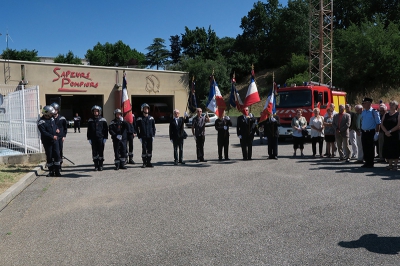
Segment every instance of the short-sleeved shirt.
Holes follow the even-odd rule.
[[[317,117],[313,116],[314,117],[311,117],[309,125],[311,126],[311,137],[322,137],[323,135],[323,133],[312,128],[312,126],[316,127],[318,129],[322,129],[323,127],[324,118],[321,116]]]
[[[361,120],[362,118],[361,125],[361,129],[364,130],[371,130],[376,128],[376,126],[381,124],[381,120],[379,114],[375,109],[371,108],[368,110],[363,110],[361,114]]]
[[[308,124],[306,118],[302,116],[298,119],[299,118],[295,117],[292,120],[292,124],[290,125],[297,127],[301,126],[302,127]],[[297,131],[299,130],[294,130],[292,135],[295,137],[303,137],[302,134],[302,132]]]

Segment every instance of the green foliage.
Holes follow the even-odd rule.
[[[309,65],[308,60],[305,55],[300,55],[292,54],[292,55],[288,64],[281,67],[281,72],[280,79],[278,82],[284,81],[285,83],[289,85],[293,83],[299,84],[309,80],[308,73],[308,69]],[[298,80],[301,79],[300,81]]]
[[[197,27],[193,30],[191,30],[187,27],[185,27],[185,32],[182,36],[182,46],[183,54],[191,58],[195,58],[199,57],[205,59],[209,59],[214,60],[218,54],[218,43],[219,39],[216,34],[211,28],[211,25],[206,32],[204,28],[199,28]]]
[[[305,72],[297,74],[296,74],[292,77],[286,80],[286,82],[287,86],[291,86],[292,84],[301,85],[309,80],[309,75],[307,71],[305,71]]]
[[[98,42],[93,48],[88,50],[85,56],[89,61],[90,65],[105,66],[114,66],[118,64],[120,66],[129,66],[142,67],[145,62],[145,55],[131,48],[120,40],[114,44],[109,43],[101,44]]]
[[[158,70],[160,66],[164,66],[169,56],[169,52],[164,44],[165,40],[161,38],[155,38],[150,46],[146,48],[149,52],[146,54],[146,58],[147,64],[151,67],[156,66],[157,71]]]
[[[174,64],[176,64],[180,62],[181,52],[181,40],[179,35],[173,35],[175,36],[171,36],[170,39],[169,38],[171,44],[170,45],[171,52],[170,53],[171,62]]]
[[[54,59],[54,63],[60,63],[71,64],[82,65],[82,63],[81,59],[77,56],[74,55],[72,51],[69,51],[66,55],[60,54],[56,57]]]
[[[30,61],[34,61],[38,62],[39,60],[38,55],[38,51],[34,50],[30,50],[24,49],[20,51],[19,51],[12,49],[6,48],[8,49],[3,50],[2,57],[2,58],[11,60]]]

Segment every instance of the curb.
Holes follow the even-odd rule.
[[[44,170],[45,163],[41,163],[30,172],[28,173],[17,182],[0,195],[0,212],[18,195],[26,188],[35,181]]]

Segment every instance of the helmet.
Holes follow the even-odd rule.
[[[92,114],[94,111],[94,110],[98,110],[99,111],[99,115],[101,115],[102,111],[102,108],[100,106],[96,105],[94,105],[91,109]]]
[[[122,116],[122,112],[121,109],[115,109],[114,111],[114,115],[117,115],[115,114],[120,113]]]
[[[54,109],[51,105],[46,105],[48,106],[44,106],[42,110],[42,114],[45,116],[51,116],[55,114],[55,110]]]
[[[150,109],[150,106],[146,103],[145,103],[141,105],[141,111],[143,112],[145,107],[148,107],[146,108]]]
[[[54,101],[51,105],[55,110],[59,110],[60,108],[59,104],[55,102]]]

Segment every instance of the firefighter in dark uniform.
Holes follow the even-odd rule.
[[[95,168],[95,171],[103,171],[104,151],[105,144],[108,137],[108,127],[106,119],[101,116],[102,107],[94,105],[91,110],[93,117],[88,120],[87,137],[88,140],[91,145],[92,149],[92,155]]]
[[[115,170],[123,169],[127,169],[126,165],[126,157],[127,139],[129,128],[129,124],[127,121],[123,120],[122,113],[121,109],[116,109],[114,112],[115,119],[112,120],[109,126],[109,132],[111,136],[113,143],[114,155],[115,159],[114,164],[115,162]]]
[[[133,160],[133,147],[134,149],[133,142],[134,138],[136,134],[135,127],[135,117],[133,113],[132,115],[133,119],[133,123],[128,123],[129,127],[128,134],[127,132],[128,150],[128,156],[129,160],[128,163],[131,164],[135,164],[135,162]]]
[[[268,155],[269,155],[268,159],[273,159],[277,160],[278,158],[278,145],[279,131],[278,127],[280,126],[280,119],[277,115],[269,114],[268,118],[259,124],[259,129],[263,127],[264,133],[264,134],[267,138],[268,142]]]
[[[60,161],[59,144],[58,137],[56,132],[57,128],[53,116],[56,112],[52,106],[45,106],[42,110],[43,116],[39,119],[37,124],[39,130],[41,134],[41,140],[45,150],[46,158],[46,165],[49,170],[49,174],[46,176],[61,176],[60,171]]]
[[[230,137],[229,131],[229,127],[232,126],[232,122],[230,120],[229,116],[225,116],[222,118],[223,119],[219,118],[215,121],[215,129],[217,130],[218,134],[217,138],[218,152],[218,158],[220,162],[222,159],[222,150],[224,150],[224,158],[225,160],[229,160],[228,152],[229,144],[229,135]]]
[[[243,160],[251,160],[252,158],[252,143],[254,138],[256,122],[254,117],[249,111],[248,107],[247,107],[243,109],[244,115],[238,117],[237,126],[237,136],[239,137],[242,150]]]
[[[56,132],[57,134],[59,144],[60,158],[60,170],[62,169],[63,159],[63,144],[67,134],[67,121],[63,115],[62,117],[59,113],[60,108],[59,104],[55,103],[50,104],[54,109],[55,111],[54,118],[57,128]]]
[[[141,107],[141,110],[143,114],[142,116],[137,118],[136,123],[136,129],[137,135],[142,145],[142,157],[143,163],[142,168],[149,167],[154,167],[151,163],[153,144],[153,142],[156,130],[155,125],[155,121],[153,117],[148,114],[150,108],[148,104],[144,103]]]

